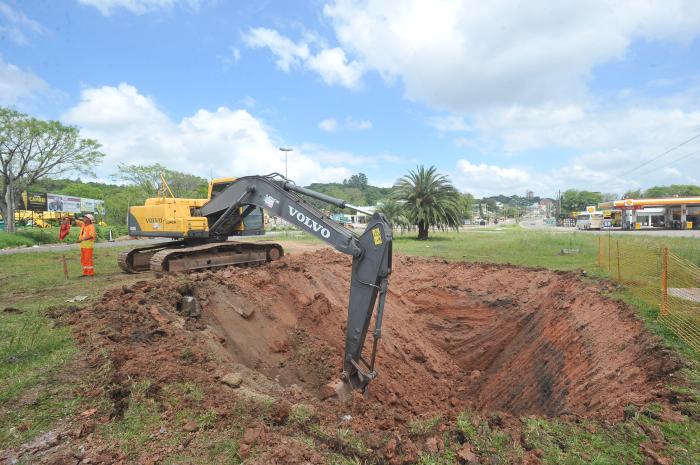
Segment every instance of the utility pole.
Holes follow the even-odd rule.
[[[9,179],[8,185],[9,191],[9,195],[6,199],[7,208],[8,216],[10,218],[5,218],[5,229],[7,232],[14,233],[15,231],[15,215],[14,194],[14,190],[12,170],[11,161],[9,167],[8,165]]]
[[[279,150],[285,153],[285,178],[288,178],[288,152],[290,152],[294,150],[291,148],[280,147]]]
[[[558,195],[558,209],[557,214],[558,220],[560,216],[561,217],[562,204],[561,191],[559,188]]]

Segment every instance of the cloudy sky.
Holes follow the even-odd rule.
[[[278,147],[291,147],[288,176],[300,183],[338,181],[360,171],[367,174],[371,184],[388,185],[417,164],[435,165],[461,189],[479,196],[499,193],[553,195],[558,189],[577,188],[621,193],[627,189],[674,183],[700,183],[700,137],[661,155],[700,133],[700,2],[695,0],[485,1],[449,0],[315,0],[303,1],[141,0],[0,0],[0,103],[42,118],[58,119],[101,141],[107,156],[96,175],[107,180],[119,163],[158,163],[206,177],[284,172],[284,157]]]

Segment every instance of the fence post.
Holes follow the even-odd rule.
[[[662,262],[661,285],[662,294],[661,315],[668,315],[668,247],[662,247]]]
[[[618,282],[622,283],[621,272],[621,265],[620,254],[619,239],[616,240],[616,245],[617,265],[617,274]]]

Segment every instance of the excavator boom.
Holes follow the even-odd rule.
[[[216,235],[218,226],[234,222],[248,210],[245,206],[266,208],[273,216],[280,217],[324,241],[336,249],[353,257],[349,298],[342,380],[351,388],[365,390],[376,374],[374,367],[378,342],[381,336],[382,317],[392,262],[392,227],[383,214],[373,214],[363,234],[358,235],[334,221],[298,194],[303,194],[343,208],[355,208],[344,201],[297,186],[279,175],[253,176],[239,178],[200,209],[200,214],[210,219],[210,234]],[[363,357],[363,348],[373,314],[376,314],[372,348],[369,359]]]

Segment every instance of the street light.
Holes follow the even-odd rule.
[[[288,164],[287,162],[288,152],[290,152],[294,150],[291,148],[280,147],[279,150],[285,153],[285,178],[288,178],[287,168]]]

